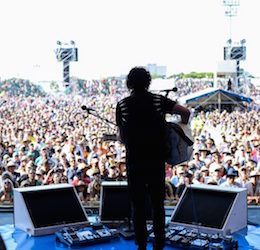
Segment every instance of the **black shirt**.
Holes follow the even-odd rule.
[[[122,139],[126,146],[127,154],[127,163],[142,162],[146,162],[163,161],[165,156],[165,134],[166,128],[165,113],[172,113],[175,102],[161,95],[153,94],[147,91],[137,92],[138,93],[133,92],[130,96],[123,99],[117,104],[116,113],[116,121],[119,128]]]

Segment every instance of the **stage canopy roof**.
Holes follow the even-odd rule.
[[[233,92],[220,89],[216,88],[207,88],[207,89],[190,94],[179,98],[178,101],[180,104],[186,104],[190,106],[196,108],[211,105],[217,105],[218,108],[221,109],[221,105],[225,104],[230,105],[230,104],[237,105],[242,106],[240,107],[246,108],[241,104],[244,103],[251,103],[253,100],[250,98]]]

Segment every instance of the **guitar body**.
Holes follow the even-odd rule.
[[[174,166],[190,160],[192,155],[193,149],[193,139],[191,130],[189,126],[180,122],[176,123],[172,122],[167,122],[167,135],[165,141],[166,139],[166,162],[171,165]]]

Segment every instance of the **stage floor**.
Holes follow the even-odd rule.
[[[7,250],[29,250],[33,249],[38,250],[51,250],[53,249],[58,250],[65,249],[69,249],[69,248],[55,241],[55,235],[51,235],[38,237],[31,237],[26,233],[21,230],[14,228],[13,221],[13,213],[0,213],[0,233],[4,240]],[[248,209],[248,219],[250,223],[246,228],[234,234],[235,239],[238,241],[238,249],[260,249],[260,227],[259,223],[260,215],[260,207],[256,207]],[[127,249],[132,250],[136,249],[136,247],[133,240],[127,241],[121,238],[120,239],[111,241],[111,242],[104,244],[95,245],[86,247],[82,247],[79,249],[106,250],[118,250]],[[152,247],[151,243],[148,243],[147,250],[150,250]],[[174,249],[174,248],[166,246],[164,250]],[[259,225],[251,225],[252,222]],[[89,216],[90,222],[92,216]],[[167,216],[166,220],[170,218]]]
[[[16,230],[12,224],[8,224],[6,225],[0,226],[0,233],[2,236],[6,245],[7,250],[47,250],[54,250],[69,249],[69,248],[55,241],[55,235],[51,235],[38,237],[31,237],[26,233],[21,230],[17,229]],[[255,226],[249,225],[246,229],[240,231],[234,234],[235,239],[238,240],[238,249],[260,249],[260,226]],[[136,247],[133,240],[127,241],[121,238],[120,239],[114,240],[110,242],[105,244],[101,244],[85,247],[80,247],[80,249],[85,250],[89,249],[96,250],[118,250],[127,249],[132,250],[136,249]],[[152,247],[151,243],[148,243],[147,250],[150,250]],[[167,246],[164,249],[166,250],[175,249]]]

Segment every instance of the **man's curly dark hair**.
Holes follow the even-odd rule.
[[[133,67],[135,68],[131,69],[128,75],[126,81],[127,89],[137,91],[146,89],[146,91],[149,87],[151,82],[151,76],[149,72],[145,68],[141,67]]]

